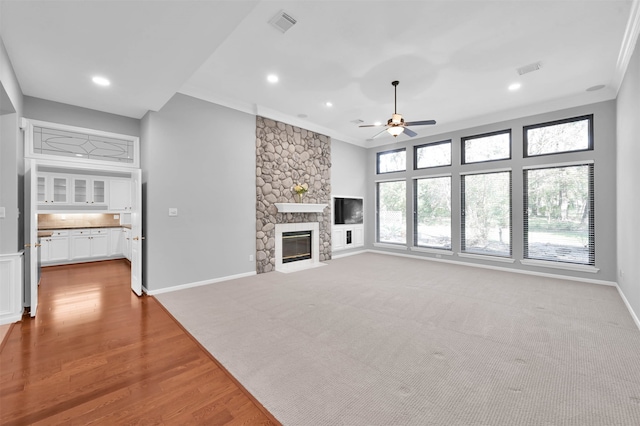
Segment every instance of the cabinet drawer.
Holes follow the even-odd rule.
[[[73,229],[75,230],[71,230],[71,235],[74,236],[85,235],[89,235],[91,234],[91,230],[89,229]]]
[[[104,235],[108,234],[109,230],[105,228],[102,228],[98,229],[92,229],[91,231],[91,235]]]
[[[52,232],[52,236],[55,237],[62,237],[70,235],[68,230],[55,230],[53,231]]]

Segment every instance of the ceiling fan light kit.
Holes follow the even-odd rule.
[[[394,112],[392,115],[391,119],[388,120],[386,125],[387,127],[386,131],[395,137],[403,133],[404,133],[411,137],[417,136],[418,134],[406,128],[407,126],[436,125],[436,120],[425,120],[410,122],[405,122],[401,114],[397,114],[397,86],[400,81],[394,81],[391,83],[394,87]],[[380,124],[374,124],[372,125],[361,125],[358,127],[376,127]],[[374,138],[385,132],[383,131],[375,135]]]

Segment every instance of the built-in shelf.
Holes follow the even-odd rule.
[[[329,205],[326,204],[297,203],[296,203],[274,203],[279,212],[286,213],[321,213],[325,210],[323,209]]]

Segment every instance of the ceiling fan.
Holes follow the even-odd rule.
[[[417,135],[417,133],[407,128],[407,126],[411,126],[432,125],[436,124],[436,120],[427,120],[407,122],[402,118],[402,115],[397,113],[397,86],[400,81],[394,81],[391,83],[394,87],[394,112],[391,119],[387,120],[386,129],[373,136],[375,138],[387,132],[395,137],[396,137],[404,132],[407,136],[413,137]],[[361,125],[358,127],[377,127],[383,124],[372,124],[370,125]]]

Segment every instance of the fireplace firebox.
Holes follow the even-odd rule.
[[[303,260],[312,259],[312,231],[306,230],[305,231],[287,232],[282,232],[282,263],[284,264]]]

